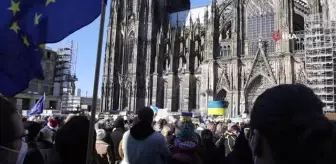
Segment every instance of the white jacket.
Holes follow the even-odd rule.
[[[166,157],[171,155],[171,154],[164,136],[157,132],[154,132],[144,140],[136,140],[130,133],[130,131],[126,131],[124,135],[123,134],[122,145],[124,156],[124,158],[121,164],[164,164],[164,160]]]

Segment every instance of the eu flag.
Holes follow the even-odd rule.
[[[13,23],[17,23],[20,30],[24,30],[30,37],[30,41],[40,44],[43,43],[53,43],[58,42],[79,29],[87,25],[96,19],[101,14],[101,0],[0,0],[0,28],[10,27]]]
[[[40,64],[44,49],[38,48],[45,43],[54,43],[60,41],[72,33],[85,26],[90,23],[100,15],[101,11],[101,0],[1,0],[0,3],[0,93],[6,96],[12,96],[27,88],[30,80],[35,78],[39,79],[43,79],[43,72]]]
[[[45,96],[44,94],[33,107],[28,111],[27,115],[29,116],[43,113],[44,106]]]

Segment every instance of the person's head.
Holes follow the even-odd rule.
[[[211,141],[212,143],[213,137],[213,133],[208,129],[206,129],[202,131],[201,134],[202,141],[203,141],[207,142],[205,141]]]
[[[235,134],[236,135],[238,135],[240,131],[239,127],[236,125],[234,125],[230,127],[229,131]]]
[[[331,142],[334,137],[334,127],[324,115],[322,109],[324,105],[314,93],[311,89],[303,85],[297,84],[287,85],[281,85],[268,89],[257,98],[251,111],[250,128],[250,134],[249,139],[251,148],[255,159],[255,163],[281,164],[302,163],[329,163],[332,158],[335,147],[334,142]]]
[[[54,142],[54,140],[55,136],[53,131],[49,129],[45,128],[41,129],[41,130],[39,134],[39,140],[51,143],[52,145]]]
[[[24,158],[28,150],[28,146],[27,146],[26,142],[23,141],[25,137],[25,132],[21,117],[12,103],[5,98],[1,96],[0,97],[0,163],[23,163]]]
[[[161,133],[163,136],[167,137],[172,135],[174,131],[172,127],[173,126],[171,126],[167,124],[168,125],[164,125],[162,130]]]
[[[154,114],[153,110],[149,107],[143,107],[145,108],[140,108],[142,109],[138,110],[138,117],[139,121],[144,122],[150,123],[151,124],[153,120]]]
[[[216,125],[213,123],[211,122],[207,124],[207,129],[208,129],[213,133],[215,133],[216,129]]]
[[[48,119],[48,121],[47,126],[52,129],[57,129],[58,125],[58,121],[54,118],[53,119],[52,117]]]
[[[73,116],[69,121],[64,124],[64,126],[57,131],[55,139],[55,148],[59,155],[61,160],[65,163],[85,163],[86,159],[86,155],[88,143],[89,135],[90,122],[87,117],[83,116]],[[94,136],[93,143],[92,142],[93,145],[96,139],[96,136]],[[95,153],[95,149],[91,150]]]
[[[28,132],[26,137],[26,141],[28,142],[37,140],[38,135],[41,129],[41,124],[36,122],[29,121],[25,121],[27,122],[24,122],[24,129]]]
[[[179,130],[177,134],[177,137],[187,139],[193,139],[193,138],[195,135],[195,128],[192,122],[190,121],[182,121],[178,128]]]
[[[116,128],[124,128],[125,126],[125,122],[123,118],[122,117],[118,117],[114,122],[115,129]]]
[[[168,123],[166,119],[160,119],[159,122],[160,129],[162,129],[164,125],[166,125]]]
[[[106,133],[104,129],[96,129],[96,136],[97,136],[96,140],[104,140],[106,136]]]
[[[223,125],[224,124],[221,123],[217,124],[216,129],[216,130],[215,134],[219,136],[223,134],[224,128],[223,130]]]

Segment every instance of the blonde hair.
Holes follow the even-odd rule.
[[[168,137],[168,133],[173,130],[172,129],[169,125],[164,125],[162,130],[161,133],[162,135],[166,137],[167,135]]]

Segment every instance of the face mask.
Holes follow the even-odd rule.
[[[0,146],[0,148],[11,152],[17,153],[18,155],[16,162],[16,164],[23,164],[24,160],[28,150],[28,146],[27,143],[22,141],[22,142],[21,146],[20,151],[15,150],[2,146]]]

